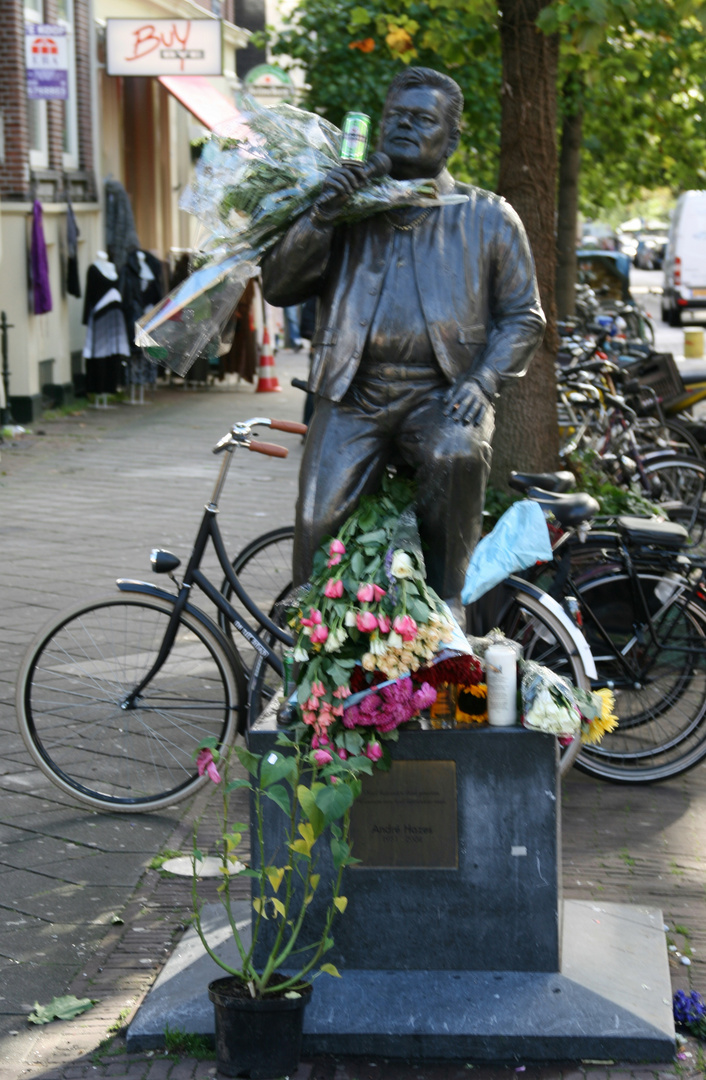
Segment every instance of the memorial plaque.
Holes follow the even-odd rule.
[[[458,869],[456,774],[455,761],[419,760],[394,760],[390,772],[378,771],[364,778],[362,794],[353,805],[351,813],[352,856],[361,861],[357,868],[414,869]]]

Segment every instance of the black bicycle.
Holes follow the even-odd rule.
[[[213,450],[224,455],[211,499],[207,505],[182,579],[175,577],[181,559],[166,550],[156,548],[150,557],[153,571],[172,577],[175,593],[140,580],[118,580],[118,594],[81,604],[55,618],[32,642],[20,668],[16,702],[21,734],[35,762],[52,781],[69,794],[90,806],[117,811],[158,810],[192,794],[205,780],[198,775],[193,751],[205,737],[213,736],[221,746],[228,746],[247,725],[248,671],[235,644],[234,630],[244,643],[244,656],[259,655],[279,681],[283,666],[276,645],[293,643],[288,633],[259,608],[233,570],[218,524],[218,505],[234,450],[242,447],[275,457],[287,457],[287,448],[258,441],[252,430],[259,426],[297,434],[305,434],[304,424],[256,418],[235,425]],[[200,568],[210,540],[239,607],[235,608]],[[226,638],[212,618],[193,604],[193,587],[199,587],[227,620],[232,635]]]

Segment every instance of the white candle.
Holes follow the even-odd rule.
[[[493,726],[513,726],[516,722],[517,684],[517,659],[515,650],[506,644],[498,643],[488,647],[485,654],[488,714],[489,724]]]

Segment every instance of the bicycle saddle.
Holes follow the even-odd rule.
[[[575,477],[570,471],[563,471],[535,474],[523,473],[512,471],[509,477],[509,486],[524,493],[530,488],[538,488],[544,491],[560,493],[569,491],[575,484]]]
[[[566,527],[576,527],[582,523],[592,519],[599,513],[600,505],[594,498],[583,492],[567,494],[548,491],[536,487],[532,487],[527,490],[528,497],[539,504],[546,511],[550,511],[561,524]]]
[[[630,542],[644,544],[657,544],[670,547],[683,547],[689,542],[689,535],[686,529],[678,523],[625,515],[617,517],[616,521],[623,534]]]

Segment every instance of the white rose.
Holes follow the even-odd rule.
[[[304,649],[300,648],[295,648],[293,656],[293,660],[296,662],[306,662],[308,659],[308,653]]]
[[[387,643],[378,638],[374,638],[370,644],[370,652],[374,655],[379,657],[384,655],[387,651]]]
[[[356,610],[350,609],[345,613],[344,620],[344,625],[348,627],[356,627]]]
[[[402,637],[397,632],[393,631],[388,635],[387,644],[389,648],[401,649],[404,644]]]
[[[391,575],[397,579],[403,579],[413,577],[416,571],[413,563],[410,557],[405,551],[399,549],[394,552],[391,564]]]

